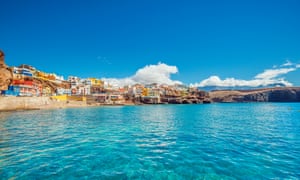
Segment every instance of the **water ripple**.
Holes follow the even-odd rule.
[[[252,104],[232,104],[144,106],[112,107],[50,110],[40,111],[18,112],[0,117],[0,179],[158,179],[299,179],[300,155],[300,113],[288,109],[300,109],[300,104],[287,104],[256,103]]]

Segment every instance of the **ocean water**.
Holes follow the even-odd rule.
[[[163,105],[99,107],[91,108],[47,110],[6,113],[0,113],[0,179],[300,179],[300,103],[246,103],[244,104],[216,104],[194,105]]]

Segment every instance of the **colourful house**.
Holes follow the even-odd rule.
[[[94,86],[104,86],[104,81],[101,80],[96,78],[87,78],[91,81],[91,85]]]
[[[5,90],[1,92],[1,95],[8,96],[19,96],[20,94],[20,87],[18,86],[9,86],[8,89],[9,90]]]

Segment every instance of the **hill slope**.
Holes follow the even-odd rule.
[[[212,102],[300,102],[300,87],[281,87],[279,88],[268,88],[264,89],[248,90],[227,90],[213,91],[209,93],[210,98]]]

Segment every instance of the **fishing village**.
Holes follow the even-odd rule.
[[[17,66],[7,66],[4,60],[4,53],[0,50],[0,111],[9,111],[29,109],[44,109],[55,108],[78,107],[110,105],[132,105],[155,104],[203,104],[220,102],[224,103],[233,102],[300,102],[300,87],[266,87],[262,88],[237,90],[238,89],[217,90],[206,91],[196,87],[192,87],[181,84],[176,84],[172,85],[155,83],[147,84],[140,84],[126,85],[122,87],[113,85],[99,78],[89,77],[91,78],[83,78],[75,76],[70,76],[66,79],[62,76],[58,75],[54,73],[50,73],[39,70],[32,66],[24,64]]]
[[[158,104],[189,104],[208,103],[209,101],[208,93],[204,91],[201,91],[196,88],[191,88],[180,84],[172,85],[160,84],[154,83],[146,85],[141,84],[129,85],[122,87],[115,87],[98,78],[82,78],[74,76],[69,76],[67,79],[54,73],[49,73],[39,70],[32,66],[23,64],[19,66],[8,67],[4,61],[4,54],[1,50],[0,68],[1,76],[0,82],[1,88],[1,100],[5,100],[14,97],[14,102],[7,105],[11,106],[19,100],[16,99],[29,98],[40,97],[47,99],[46,104],[52,104],[56,102],[67,104],[94,105],[125,105]]]

